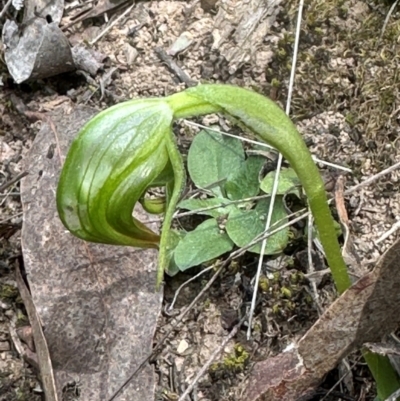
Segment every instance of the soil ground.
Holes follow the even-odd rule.
[[[100,110],[120,101],[138,97],[161,96],[179,91],[185,87],[156,55],[155,48],[169,49],[181,32],[190,32],[194,43],[173,59],[194,82],[223,82],[252,88],[272,98],[284,108],[287,96],[298,7],[298,1],[282,1],[275,23],[259,47],[270,52],[264,65],[251,58],[233,72],[229,63],[214,45],[214,24],[219,7],[232,6],[234,2],[207,2],[155,1],[139,3],[101,39],[93,46],[108,59],[94,82],[75,72],[69,73],[35,82],[16,85],[8,74],[4,61],[0,63],[0,144],[1,148],[0,185],[21,174],[21,163],[40,126],[20,114],[17,107],[21,102],[32,110],[43,112],[56,108],[61,96],[67,96],[78,104],[89,104]],[[400,161],[399,124],[399,76],[398,72],[400,21],[397,7],[380,37],[390,5],[384,2],[349,0],[305,0],[291,112],[291,116],[313,151],[320,159],[352,168],[353,173],[347,175],[347,188]],[[257,259],[250,255],[224,271],[201,302],[197,304],[166,343],[154,364],[158,379],[157,399],[177,399],[217,344],[221,343],[238,318],[238,311],[249,303],[251,290],[250,281],[254,274]],[[255,324],[259,329],[251,341],[246,341],[245,326],[226,347],[225,353],[198,384],[197,399],[218,400],[237,400],[242,390],[241,386],[253,362],[275,354],[308,329],[318,316],[315,305],[310,301],[310,284],[305,280],[299,282],[290,302],[276,292],[273,296],[262,294],[261,305],[257,310]],[[0,400],[41,400],[42,395],[35,371],[19,354],[12,339],[17,328],[28,324],[14,277],[14,264],[22,261],[20,231],[23,219],[17,183],[0,194]],[[395,171],[346,199],[354,244],[365,272],[397,237],[396,233],[376,246],[375,241],[398,221],[400,214],[399,173]],[[344,368],[333,371],[317,391],[314,399],[374,399],[374,384],[356,352],[347,362],[352,368],[346,379],[326,398],[326,393],[342,377]],[[277,289],[288,284],[296,269],[306,269],[301,262],[304,243],[292,245],[286,255],[274,260],[275,271],[270,271]],[[74,25],[66,32],[72,44],[91,40],[105,28],[103,17]],[[184,288],[177,300],[176,309],[185,308],[211,276],[205,275]],[[167,280],[164,304],[169,305],[178,286],[195,273],[196,269]],[[322,307],[328,305],[334,297],[331,281],[325,277],[318,287]],[[171,326],[174,318],[163,312],[156,340]],[[288,267],[288,258],[297,260],[294,267]],[[141,27],[137,21],[147,20]],[[107,90],[103,94],[99,83]]]

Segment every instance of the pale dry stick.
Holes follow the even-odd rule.
[[[218,129],[210,127],[205,126],[205,125],[194,122],[187,120],[183,120],[184,123],[201,128],[224,135],[230,137],[235,138],[240,140],[254,145],[258,145],[276,151],[276,149],[266,143],[257,141],[248,138],[227,133]],[[313,155],[312,156],[313,160],[318,163],[344,171],[352,173],[352,169],[322,160]]]
[[[344,191],[345,196],[352,194],[362,188],[371,184],[379,179],[384,176],[400,168],[400,161],[391,166],[372,176],[358,184]],[[400,222],[396,222],[393,227],[387,232],[390,233],[386,236],[386,233],[381,236],[377,241],[381,242],[382,241],[387,238],[387,236],[391,235],[396,229],[400,228]],[[306,212],[300,217],[304,218],[308,216],[311,212]],[[334,199],[332,198],[327,201],[331,204]],[[297,212],[299,213],[304,211],[307,209],[303,209]],[[392,232],[394,226],[395,228]],[[381,237],[385,236],[384,238]]]
[[[15,321],[11,318],[8,322],[9,325],[8,330],[11,339],[14,347],[17,352],[22,359],[24,355],[25,354],[25,350],[22,344],[22,342],[17,333],[17,329]],[[35,368],[37,367],[39,366],[35,366]]]
[[[392,14],[399,1],[400,0],[396,0],[392,5],[389,10],[385,18],[385,20],[382,28],[381,33],[376,46],[378,47],[379,44],[382,39],[383,36],[390,18],[390,17]]]
[[[344,195],[348,195],[363,187],[368,185],[385,175],[399,168],[400,168],[400,162],[398,162],[386,169],[385,169],[357,185],[345,191],[344,190]],[[387,231],[380,236],[375,242],[375,244],[379,244],[381,242],[385,240],[396,231],[400,228],[400,221],[398,221]]]
[[[61,166],[63,163],[63,158],[60,145],[58,133],[55,125],[52,119],[44,113],[32,111],[28,110],[24,112],[25,116],[29,118],[29,119],[38,120],[45,122],[49,125],[51,129],[54,134],[56,143],[56,148],[58,156],[60,160]]]
[[[2,207],[5,202],[8,198],[12,192],[12,188],[11,188],[8,193],[4,194],[3,197],[4,197],[0,203],[0,207]]]
[[[354,185],[354,186],[344,191],[343,195],[347,196],[354,193],[355,192],[362,188],[371,184],[379,179],[385,175],[386,175],[400,168],[400,162],[398,162],[391,166],[372,176],[358,184]],[[331,202],[335,199],[331,198],[328,201],[328,203],[333,203]]]
[[[167,309],[168,312],[171,312],[173,309],[174,305],[181,290],[187,285],[191,282],[195,280],[202,275],[211,270],[215,267],[213,265],[201,271],[196,275],[192,277],[179,286],[179,287],[175,292],[174,297],[172,301],[170,306]]]
[[[19,192],[9,192],[6,194],[0,194],[0,197],[17,196],[19,196],[22,194]]]
[[[0,220],[0,224],[2,224],[8,221],[13,219],[14,218],[19,217],[23,215],[23,212],[20,212],[16,214],[5,219],[1,221]]]
[[[388,397],[385,401],[397,401],[400,396],[400,389],[399,389],[395,391],[392,395]]]
[[[187,87],[191,87],[197,85],[197,82],[191,79],[190,77],[175,61],[162,47],[157,47],[153,50],[158,57],[168,68],[181,82],[186,84]]]
[[[379,179],[384,176],[400,168],[400,161],[391,166],[372,176],[358,184],[344,191],[345,196],[352,194],[362,188],[371,184]],[[300,218],[304,218],[308,216],[311,212],[305,212]],[[395,229],[400,228],[400,223],[396,222],[394,225]],[[327,201],[331,204],[334,199],[332,198]],[[386,234],[383,234],[377,241],[381,242],[381,238]],[[304,211],[307,209],[303,209],[297,212],[299,213]],[[391,232],[392,227],[388,236],[392,234],[395,231]],[[386,236],[382,241],[387,238]]]
[[[319,239],[317,238],[318,237],[314,238],[314,243],[319,252],[325,257],[325,252],[321,243]],[[309,213],[308,212],[307,217],[311,214]]]
[[[358,184],[344,191],[344,195],[348,195],[353,193],[360,189],[361,188],[367,186],[380,178],[385,175],[399,168],[400,168],[400,162],[398,162],[393,165],[372,176]]]
[[[312,156],[313,160],[317,163],[340,170],[352,173],[352,171],[351,169],[337,164],[322,160],[313,155]]]
[[[21,173],[9,181],[5,183],[0,186],[0,192],[8,188],[19,181],[21,179],[29,174],[30,173],[26,171]]]
[[[217,205],[201,208],[191,211],[178,213],[173,217],[175,218],[179,218],[188,216],[202,212],[208,211],[222,207],[226,207],[230,205],[239,204],[249,202],[257,201],[263,199],[269,198],[271,196],[268,194],[264,194],[266,195],[262,195],[251,197],[245,198],[237,200],[227,200]]]
[[[391,235],[395,233],[400,227],[400,220],[395,223],[394,223],[390,229],[383,234],[376,240],[375,239],[375,244],[377,245],[381,242],[385,240]]]
[[[345,196],[352,194],[358,190],[373,183],[374,182],[385,175],[390,173],[394,171],[400,167],[400,161],[391,166],[374,175],[370,177],[364,181],[344,191]],[[387,238],[387,236],[391,235],[396,229],[400,228],[400,222],[396,222],[392,228],[387,232],[389,233],[386,237],[386,233],[381,236],[377,241],[381,242],[382,241]],[[299,220],[306,217],[311,213],[307,211],[299,217]],[[334,199],[332,198],[327,201],[331,204]],[[306,209],[302,209],[296,213],[304,212]],[[392,231],[393,227],[395,227],[393,232]],[[385,236],[385,239],[381,237]]]
[[[129,7],[117,18],[108,26],[96,37],[91,41],[88,43],[91,45],[95,44],[100,38],[101,38],[113,27],[124,17],[132,10],[135,5],[135,3],[134,3]]]
[[[308,217],[307,231],[308,231],[307,249],[308,263],[308,273],[311,274],[315,272],[312,256],[313,234],[313,218],[311,214],[309,214]],[[310,279],[312,294],[316,305],[317,306],[318,314],[321,315],[323,310],[321,306],[319,301],[319,297],[315,280]]]
[[[190,393],[194,388],[197,383],[206,372],[214,361],[218,356],[218,355],[222,353],[224,349],[227,344],[236,334],[245,320],[247,316],[245,315],[234,327],[218,348],[214,350],[214,351],[211,355],[207,361],[202,367],[197,374],[190,384],[184,392],[179,398],[178,401],[184,401],[185,399]]]
[[[300,0],[298,14],[295,38],[294,47],[293,58],[290,77],[288,91],[288,96],[286,106],[286,114],[289,116],[294,83],[295,71],[297,59],[302,16],[304,0]],[[249,315],[249,321],[247,334],[247,338],[250,339],[252,327],[252,321],[256,305],[259,281],[261,274],[262,266],[266,247],[267,239],[264,239],[261,246],[261,252],[259,258],[255,280],[254,290]],[[269,228],[271,223],[275,200],[277,194],[280,172],[283,160],[283,156],[280,152],[279,155],[273,185],[265,229],[266,232]]]
[[[213,195],[212,191],[211,190],[220,184],[224,184],[227,179],[226,177],[213,182],[206,186],[202,188],[198,188],[189,192],[190,193],[186,194],[187,197],[192,198],[201,193],[204,193],[208,195]]]
[[[8,0],[8,1],[5,5],[3,9],[0,13],[0,20],[3,17],[12,3],[12,0]]]
[[[265,199],[271,196],[267,194],[253,197],[245,198],[238,200],[227,200],[219,204],[197,209],[196,210],[178,213],[175,213],[173,217],[175,219],[185,217],[192,215],[197,214],[204,212],[213,210],[221,207],[225,207],[230,205],[237,204]],[[159,218],[143,221],[143,223],[153,223],[162,221],[162,217]]]
[[[359,355],[356,360],[349,366],[349,370],[343,375],[337,381],[331,388],[323,397],[320,401],[324,401],[335,389],[339,384],[341,384],[346,377],[349,373],[356,365],[361,359],[361,357]]]

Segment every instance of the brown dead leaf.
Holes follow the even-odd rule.
[[[161,293],[155,291],[156,264],[157,255],[155,250],[145,250],[86,243],[72,236],[62,225],[57,214],[55,202],[55,192],[61,165],[59,157],[64,158],[72,138],[95,111],[86,107],[77,107],[64,103],[60,108],[47,115],[47,119],[35,140],[25,164],[31,174],[20,184],[24,211],[24,223],[22,233],[22,247],[26,271],[33,302],[42,325],[53,367],[58,397],[75,388],[71,383],[79,383],[80,400],[108,400],[151,352],[152,340],[161,302]],[[147,364],[117,400],[141,401],[154,400],[154,380],[152,368]]]
[[[362,269],[360,259],[356,251],[350,232],[350,225],[344,199],[344,190],[345,176],[339,176],[336,182],[335,189],[335,202],[337,211],[340,221],[344,237],[344,243],[342,249],[342,255],[347,265],[351,270],[352,275],[354,275],[358,278],[362,277],[363,275],[367,273],[368,270]]]
[[[397,311],[400,307],[400,239],[382,256],[374,270],[360,279],[337,299],[297,344],[288,351],[256,364],[250,377],[245,397],[246,401],[265,401],[269,400],[292,401],[311,392],[314,387],[318,385],[326,374],[351,352],[368,342],[376,342],[396,328],[400,321],[400,316]]]
[[[19,267],[17,267],[16,274],[16,278],[19,290],[25,306],[31,324],[32,330],[35,340],[35,345],[36,355],[33,355],[32,362],[35,367],[36,360],[40,369],[42,385],[46,396],[46,401],[58,401],[53,370],[48,348],[36,309],[28,289],[22,277]]]
[[[14,21],[8,19],[3,27],[2,38],[5,47],[4,58],[10,73],[13,78],[17,83],[21,83],[29,79],[34,80],[53,76],[62,73],[74,70],[75,68],[68,39],[66,37],[55,22],[49,22],[44,18],[36,17],[24,23],[19,25]]]

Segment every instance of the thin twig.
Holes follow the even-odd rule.
[[[211,355],[205,364],[204,364],[190,384],[184,392],[179,398],[178,401],[183,401],[190,393],[194,388],[197,383],[206,372],[214,361],[218,356],[218,355],[222,353],[224,349],[227,344],[236,334],[245,320],[247,316],[245,315],[233,329],[220,345]]]
[[[400,162],[398,162],[391,166],[374,175],[370,177],[364,181],[348,189],[344,192],[344,195],[348,195],[353,193],[362,188],[369,185],[383,176],[399,168],[400,168]]]
[[[295,37],[293,58],[288,91],[288,96],[286,106],[286,114],[290,115],[290,109],[294,83],[295,71],[297,59],[301,25],[304,0],[300,0]],[[255,279],[254,290],[249,315],[249,322],[247,334],[247,338],[249,339],[251,335],[252,325],[252,321],[256,305],[257,296],[259,283],[267,240],[266,238],[262,243],[260,255]],[[283,160],[283,156],[280,152],[279,155],[270,202],[265,228],[266,232],[269,228],[271,223],[274,206],[278,188],[279,176]]]
[[[215,267],[214,266],[210,266],[207,268],[202,270],[196,275],[192,277],[186,281],[181,285],[179,287],[176,291],[173,299],[170,306],[167,308],[168,312],[171,312],[173,309],[174,305],[181,290],[187,285],[198,278],[202,275],[211,270]]]
[[[10,196],[19,196],[22,194],[19,192],[9,192],[5,194],[0,194],[0,197],[8,198],[6,197]]]
[[[129,7],[117,18],[109,25],[95,38],[91,41],[88,43],[91,45],[95,44],[100,38],[101,38],[113,27],[124,17],[132,10],[135,5],[135,3],[134,3]]]
[[[313,261],[312,255],[313,235],[313,217],[311,213],[308,216],[308,222],[307,226],[308,236],[307,247],[308,263],[308,270],[307,268],[308,273],[312,275],[315,271]],[[319,301],[319,295],[317,289],[316,281],[314,279],[310,279],[312,293],[319,315],[321,315],[323,311]]]
[[[400,389],[397,390],[384,401],[397,401],[400,396]]]
[[[269,193],[264,195],[261,195],[253,197],[245,198],[238,200],[225,200],[219,204],[197,209],[195,210],[184,212],[176,212],[173,216],[174,219],[185,217],[196,214],[198,214],[216,209],[225,207],[231,205],[238,204],[255,201],[268,198],[270,197]],[[153,223],[163,221],[162,217],[154,219],[142,221],[146,224]]]
[[[229,256],[227,260],[232,260],[242,255],[249,249],[256,245],[261,241],[279,232],[284,228],[292,225],[308,216],[308,212],[299,216],[288,223],[284,225],[280,226],[274,230],[270,231],[265,231],[254,239],[247,245],[231,253],[230,258]],[[278,224],[279,223],[276,223],[273,225],[268,229],[270,229]]]
[[[24,171],[9,181],[0,186],[0,192],[1,192],[8,188],[17,182],[21,179],[29,174],[29,172],[25,171]]]
[[[376,245],[385,240],[391,235],[395,233],[400,227],[400,220],[393,224],[391,228],[380,236],[375,242]]]
[[[6,201],[10,195],[9,195],[12,191],[12,189],[10,189],[9,192],[3,195],[0,195],[0,196],[4,197],[3,198],[0,203],[0,209]]]
[[[31,111],[27,110],[25,111],[24,112],[25,116],[31,119],[37,119],[43,122],[47,122],[49,125],[55,137],[56,144],[56,148],[57,152],[61,165],[63,164],[63,158],[60,145],[58,133],[55,125],[52,119],[47,115],[43,113],[39,112]]]
[[[0,225],[1,224],[5,223],[13,219],[14,218],[19,217],[23,215],[23,212],[20,212],[16,214],[5,219],[0,221]]]
[[[0,14],[0,20],[3,17],[12,3],[12,0],[8,0],[8,1],[5,5],[3,9]]]
[[[390,17],[392,14],[399,1],[400,0],[396,0],[392,5],[387,15],[386,15],[384,23],[378,41],[376,45],[378,47],[379,44],[382,39],[383,36],[390,18]]]
[[[223,207],[226,207],[230,205],[239,204],[249,202],[257,201],[263,199],[269,198],[271,194],[264,194],[266,195],[262,195],[246,198],[245,198],[238,200],[228,200],[224,201],[217,205],[213,205],[208,207],[201,208],[191,211],[178,213],[173,217],[176,218],[180,218],[203,212],[212,210]]]
[[[187,87],[191,87],[197,85],[197,82],[191,79],[181,68],[161,47],[158,47],[154,49],[154,50],[159,59],[165,63],[169,69],[169,70],[173,72],[181,82],[185,83]]]
[[[183,120],[184,123],[188,125],[194,126],[210,131],[222,134],[222,135],[230,137],[237,139],[241,141],[260,146],[276,151],[276,149],[266,143],[250,139],[245,137],[232,134],[225,132],[215,128],[210,127],[194,122],[187,120]],[[312,156],[313,160],[318,163],[341,170],[352,173],[352,171],[350,168],[339,165],[329,162],[320,159],[313,155]]]
[[[346,377],[349,373],[356,365],[360,361],[361,357],[359,357],[361,356],[357,357],[356,361],[351,364],[348,371],[337,380],[337,381],[331,388],[324,396],[320,401],[324,401],[330,394],[334,393],[334,389],[340,384],[341,384]]]

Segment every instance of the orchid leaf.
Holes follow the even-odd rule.
[[[237,205],[229,204],[229,200],[222,198],[210,198],[208,199],[189,199],[181,201],[178,205],[178,207],[184,209],[197,212],[195,213],[201,215],[206,215],[217,218],[224,215],[228,215],[230,211],[234,210]],[[208,209],[209,210],[203,210],[201,209]]]
[[[284,195],[288,193],[292,193],[300,197],[299,187],[300,185],[300,181],[295,171],[291,168],[282,168],[279,175],[279,179],[277,193],[279,195]],[[261,190],[268,194],[272,193],[272,189],[276,173],[277,172],[273,171],[268,173],[261,182],[260,185]]]
[[[236,209],[230,213],[226,225],[226,230],[229,236],[237,246],[242,247],[246,246],[265,231],[266,220],[270,203],[270,198],[259,201],[254,209],[248,210],[244,210]],[[287,245],[289,236],[288,228],[287,227],[268,238],[264,254],[270,255],[282,252]],[[287,213],[284,206],[282,196],[276,197],[271,221],[271,226],[279,221],[279,225],[287,224]],[[248,250],[250,251],[261,254],[261,241]],[[278,225],[273,227],[278,229]]]
[[[239,170],[245,159],[244,151],[240,140],[222,135],[222,134],[212,131],[203,130],[194,138],[188,153],[188,171],[191,178],[195,185],[199,188],[209,188],[216,196],[225,197],[224,183],[231,174]]]
[[[208,219],[196,227],[196,229],[187,233],[183,239],[179,243],[175,250],[174,254],[175,262],[181,271],[184,271],[190,267],[197,266],[204,262],[209,261],[220,256],[225,253],[231,251],[234,245],[225,231],[221,230],[216,220],[217,219]]]
[[[229,199],[236,200],[257,196],[259,192],[259,187],[260,185],[258,176],[261,169],[264,164],[265,160],[263,157],[257,156],[250,156],[244,162],[239,170],[230,175],[225,185],[225,190]]]

